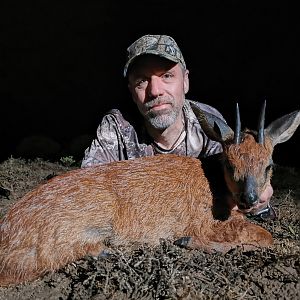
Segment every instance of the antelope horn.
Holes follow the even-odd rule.
[[[236,122],[234,136],[234,143],[236,144],[240,144],[241,140],[241,124],[240,117],[239,106],[237,102],[236,105]]]
[[[259,119],[258,126],[258,142],[259,144],[263,144],[264,142],[264,133],[265,117],[265,112],[266,104],[266,100],[265,100],[262,106]]]

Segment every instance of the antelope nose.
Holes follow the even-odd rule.
[[[245,185],[243,195],[243,199],[245,202],[246,203],[251,206],[255,204],[258,200],[258,196],[256,192],[257,186],[257,181],[255,177],[253,176],[248,176],[245,181]]]
[[[256,203],[258,199],[258,197],[256,193],[252,191],[253,192],[250,192],[244,193],[243,198],[245,202],[249,205],[252,205]]]

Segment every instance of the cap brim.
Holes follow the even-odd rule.
[[[172,61],[176,63],[180,63],[181,61],[175,57],[167,54],[168,53],[162,53],[155,50],[148,50],[146,51],[136,55],[127,61],[127,62],[124,68],[123,72],[123,76],[125,77],[127,76],[127,72],[129,68],[129,66],[133,63],[136,58],[146,54],[150,54],[159,56],[168,60]]]

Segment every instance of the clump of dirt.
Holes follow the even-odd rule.
[[[275,239],[275,244],[272,248],[253,251],[243,252],[238,248],[224,255],[218,253],[208,254],[201,251],[184,249],[173,245],[171,241],[161,240],[160,246],[152,247],[146,244],[133,244],[129,247],[110,247],[106,253],[99,258],[87,257],[72,263],[52,274],[48,274],[34,282],[7,288],[0,288],[0,299],[10,300],[45,299],[156,299],[300,299],[300,250],[300,174],[298,170],[278,166],[273,178],[274,195],[272,203],[278,215],[278,219],[274,221],[264,222],[252,220],[270,231]],[[28,161],[12,158],[0,163],[0,217],[4,215],[12,204],[27,192],[49,178],[79,166],[66,167],[59,163],[54,163],[39,159]]]

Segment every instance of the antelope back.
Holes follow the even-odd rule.
[[[160,239],[174,240],[179,245],[200,249],[210,252],[219,251],[224,253],[237,246],[242,246],[245,251],[272,245],[273,241],[271,234],[262,228],[245,220],[244,216],[237,212],[230,218],[221,222],[213,218],[212,211],[213,201],[210,187],[199,160],[195,158],[179,156],[172,154],[165,154],[123,161],[76,170],[57,176],[27,194],[12,206],[0,224],[0,287],[32,280],[50,271],[56,270],[70,262],[88,255],[98,256],[108,243],[112,245],[124,244],[132,242],[146,242],[153,245],[158,244]]]

